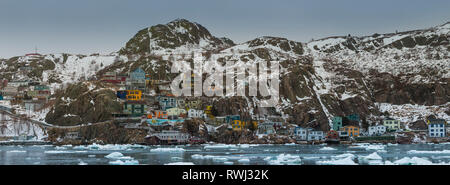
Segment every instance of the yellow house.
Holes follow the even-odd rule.
[[[344,126],[346,127],[342,127],[341,130],[342,131],[343,131],[347,132],[350,137],[358,137],[360,133],[360,131],[359,127],[353,126]]]
[[[167,111],[167,115],[170,116],[179,116],[181,114],[186,114],[187,112],[186,110],[178,108],[174,107],[176,108],[170,108],[165,111]]]
[[[233,131],[242,131],[247,125],[248,124],[253,124],[253,127],[256,128],[258,127],[258,123],[257,121],[253,121],[249,122],[238,120],[233,120],[231,124]]]
[[[140,90],[127,90],[127,92],[126,99],[129,100],[141,100],[142,98],[142,91]]]
[[[209,118],[214,119],[214,117],[212,113],[212,106],[206,106],[205,113]]]

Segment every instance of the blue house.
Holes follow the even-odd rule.
[[[146,79],[145,75],[145,71],[142,68],[138,67],[138,68],[134,70],[134,71],[130,73],[130,76],[131,80],[144,80]]]
[[[164,111],[168,109],[177,107],[177,101],[176,97],[170,96],[159,96],[157,97],[157,101],[158,101],[162,111],[163,109]]]
[[[342,121],[342,117],[338,116],[336,116],[332,118],[333,130],[338,131],[343,127]]]
[[[429,119],[427,120],[428,128],[428,136],[431,137],[446,137],[446,120],[442,119]]]
[[[127,91],[123,90],[119,91],[117,91],[117,98],[122,99],[126,99],[127,94],[128,95]]]

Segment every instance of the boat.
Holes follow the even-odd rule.
[[[340,141],[338,132],[334,131],[335,130],[330,130],[327,134],[325,141],[325,143],[330,144],[340,144]]]

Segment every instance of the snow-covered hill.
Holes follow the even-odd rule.
[[[198,52],[207,58],[216,58],[219,65],[224,65],[223,61],[235,61],[234,67],[244,67],[244,65],[255,65],[263,61],[279,61],[281,67],[280,86],[280,104],[272,109],[262,109],[256,106],[262,97],[220,97],[210,98],[211,103],[219,114],[241,114],[245,116],[260,114],[279,114],[284,116],[289,122],[306,126],[310,126],[324,130],[329,129],[330,119],[334,116],[340,116],[356,113],[363,118],[363,126],[367,126],[368,120],[377,121],[384,110],[380,110],[379,102],[395,106],[411,105],[439,106],[446,105],[450,100],[450,64],[449,53],[450,49],[449,38],[450,23],[427,29],[395,33],[382,34],[360,37],[346,36],[330,37],[305,43],[294,41],[284,38],[266,36],[257,38],[240,44],[234,44],[230,39],[214,37],[205,27],[181,18],[166,24],[162,24],[145,28],[132,37],[118,53],[106,56],[84,56],[63,54],[45,55],[36,60],[32,57],[17,57],[1,61],[0,65],[1,77],[10,79],[28,76],[51,84],[55,89],[65,83],[72,83],[89,79],[95,74],[100,75],[107,71],[114,71],[124,74],[140,66],[155,79],[171,80],[175,75],[170,72],[170,67],[174,60],[192,61],[193,53]],[[32,70],[16,73],[22,66],[33,66]],[[440,109],[439,116],[448,115],[448,110]],[[397,109],[385,109],[389,112]],[[434,113],[431,108],[427,113]]]

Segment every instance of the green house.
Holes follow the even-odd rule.
[[[141,116],[145,114],[146,113],[145,111],[147,107],[145,104],[136,102],[125,102],[123,105],[123,112],[124,114],[128,114],[132,116]]]
[[[342,117],[338,116],[332,118],[333,130],[338,131],[343,127],[342,121]]]

